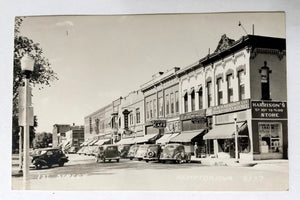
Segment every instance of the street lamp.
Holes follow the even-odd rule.
[[[235,132],[235,158],[236,162],[240,162],[238,160],[238,138],[237,123],[237,113],[234,113],[233,115],[235,130],[234,128]]]
[[[30,126],[33,126],[33,109],[31,99],[31,88],[29,83],[29,79],[32,73],[34,66],[34,59],[30,56],[26,54],[22,57],[21,62],[21,69],[24,76],[24,82],[25,82],[24,86],[20,88],[19,98],[20,102],[19,109],[19,126],[23,126],[24,133],[23,142],[24,149],[23,152],[23,183],[24,189],[26,189],[27,181],[29,178],[29,167],[30,161],[29,157],[30,133]]]

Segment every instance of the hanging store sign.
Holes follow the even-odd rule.
[[[282,102],[264,101],[253,101],[251,102],[252,108],[252,117],[255,118],[262,118],[281,119],[287,119],[287,104],[286,102]]]
[[[153,120],[152,123],[154,128],[165,128],[166,126],[166,120]]]
[[[180,132],[181,130],[181,125],[180,121],[176,120],[178,121],[175,121],[167,122],[165,132],[166,133]]]
[[[212,107],[212,111],[211,109],[212,114],[221,114],[226,113],[233,112],[241,110],[249,109],[250,107],[250,100],[248,99],[244,100],[243,100],[236,102],[234,102],[218,106]]]

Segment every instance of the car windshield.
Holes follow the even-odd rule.
[[[147,149],[150,151],[154,151],[158,149],[158,146],[151,146]]]
[[[140,149],[144,150],[148,148],[148,146],[140,146]]]
[[[107,147],[107,150],[116,150],[118,148],[115,146],[111,146]]]
[[[171,149],[169,150],[176,148],[176,146],[174,145],[169,145],[165,147],[169,149]]]

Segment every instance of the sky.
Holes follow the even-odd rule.
[[[85,116],[110,103],[121,96],[126,96],[130,91],[138,90],[140,85],[150,80],[153,74],[176,67],[182,68],[196,62],[208,54],[209,48],[212,53],[216,48],[221,36],[225,34],[232,39],[236,40],[247,34],[252,34],[252,24],[254,24],[254,34],[266,36],[285,38],[285,16],[283,12],[271,12],[267,13],[236,13],[202,14],[133,15],[71,16],[45,16],[25,17],[20,29],[20,35],[28,37],[41,45],[45,57],[49,59],[52,68],[57,74],[59,80],[52,83],[51,87],[46,87],[40,91],[37,87],[33,88],[33,97],[34,115],[37,115],[38,121],[37,132],[52,132],[53,124],[70,124],[83,125]],[[238,25],[240,20],[245,30]]]

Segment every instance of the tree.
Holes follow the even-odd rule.
[[[14,150],[17,146],[18,140],[19,127],[18,122],[18,88],[24,84],[22,77],[23,75],[21,71],[21,63],[20,61],[24,54],[28,54],[34,58],[35,62],[33,71],[29,81],[33,86],[38,86],[40,90],[45,86],[50,86],[50,83],[54,81],[54,80],[58,80],[57,75],[52,69],[49,62],[47,58],[44,57],[42,49],[38,43],[34,43],[34,41],[26,37],[20,35],[20,28],[24,19],[16,16],[15,23],[14,50],[14,60],[13,65],[14,63],[13,76],[13,128],[12,132],[13,136],[13,143],[12,147]],[[34,127],[30,133],[34,133]],[[31,138],[35,137],[31,134]],[[37,123],[37,118],[35,120]]]
[[[52,134],[50,133],[43,132],[41,133],[37,133],[33,141],[33,148],[44,148],[49,147],[49,144],[52,143]]]

